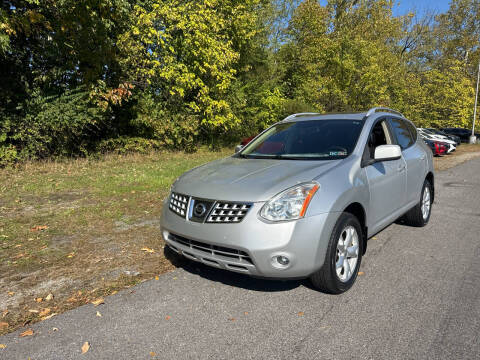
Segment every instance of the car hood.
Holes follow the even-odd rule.
[[[302,160],[251,159],[228,157],[195,168],[183,174],[173,185],[173,191],[192,196],[207,199],[234,201],[244,201],[255,202],[266,201],[278,193],[298,183],[310,181],[324,174],[341,162],[343,160],[318,160],[314,161]]]

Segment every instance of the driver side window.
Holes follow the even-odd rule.
[[[363,156],[364,161],[374,160],[375,148],[381,145],[387,145],[393,144],[392,138],[388,129],[386,119],[377,122],[373,127],[368,138],[367,142]]]

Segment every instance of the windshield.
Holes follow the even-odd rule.
[[[309,121],[290,122],[277,124],[266,131],[259,137],[244,148],[239,154],[240,157],[251,158],[259,158],[325,160],[338,159],[344,158],[351,154],[355,146],[364,122],[357,120],[307,120]]]

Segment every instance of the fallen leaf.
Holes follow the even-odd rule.
[[[377,240],[377,237],[372,237],[372,240]]]
[[[81,350],[82,350],[82,354],[83,354],[89,351],[90,346],[89,342],[85,342],[82,347]]]
[[[248,312],[244,312],[244,315],[248,315]]]
[[[67,257],[68,258],[72,258],[76,255],[74,254],[76,253],[72,252],[68,254]]]
[[[76,302],[77,300],[75,296],[70,297],[68,300],[67,298],[67,302]]]
[[[103,298],[99,298],[91,302],[94,306],[97,306],[101,304],[104,304],[104,300]]]
[[[39,311],[34,309],[29,309],[28,311],[31,313],[39,313]]]
[[[0,328],[9,327],[9,324],[6,322],[0,322]]]
[[[233,318],[230,318],[227,320],[231,321],[235,321],[237,319]]]
[[[36,300],[35,301],[38,303],[42,302],[43,300],[43,298],[39,297],[34,299]]]
[[[49,293],[45,299],[47,301],[49,301],[53,299],[54,297],[52,293],[50,293],[50,295]]]
[[[155,276],[155,280],[159,280],[159,276]]]
[[[166,320],[170,320],[171,318],[172,317],[168,315],[165,317]]]
[[[358,276],[362,276],[366,274],[362,271],[359,271],[358,274]]]
[[[98,310],[96,313],[97,318],[98,317],[102,317],[102,315]]]
[[[299,311],[298,316],[304,316],[304,312],[300,312]]]
[[[151,357],[155,357],[156,355],[156,353],[152,351],[151,350],[150,355]]]
[[[45,320],[49,319],[55,316],[56,315],[58,314],[55,313],[53,313],[49,315],[41,318],[42,321]]]
[[[27,330],[23,332],[18,336],[22,337],[31,336],[34,334],[34,331],[31,329],[27,329]]]
[[[51,312],[50,308],[44,308],[44,309],[40,311],[39,316],[43,317],[47,316]]]
[[[5,349],[6,347],[6,345],[4,344],[0,344],[0,349]]]
[[[4,310],[2,313],[2,318],[3,318],[10,312],[8,310]]]
[[[145,247],[140,250],[147,252],[148,253],[154,253],[155,251],[155,250]]]
[[[8,294],[9,296],[13,296],[15,293],[11,291],[9,291]]]
[[[51,329],[54,331],[58,331],[58,328],[54,327]]]
[[[177,280],[177,277],[173,277],[173,280]]]
[[[44,225],[38,225],[40,226],[36,226],[30,229],[30,231],[40,231],[48,229],[48,226]]]
[[[25,256],[25,254],[21,253],[13,257],[13,259],[18,259]]]
[[[119,292],[115,290],[115,291],[112,292],[111,295],[114,295]]]

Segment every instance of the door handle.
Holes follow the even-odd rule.
[[[423,155],[419,158],[422,160],[425,160],[425,155]]]

